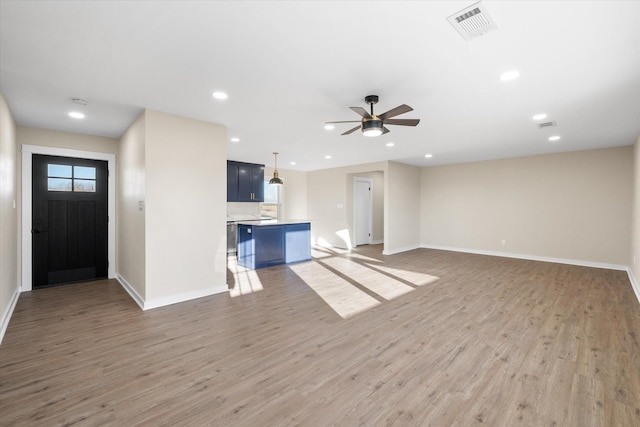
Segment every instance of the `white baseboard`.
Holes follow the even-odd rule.
[[[183,293],[155,299],[144,302],[144,310],[148,310],[178,303],[213,295],[230,291],[226,283],[225,284],[211,288]]]
[[[228,287],[226,283],[222,285],[212,288],[195,291],[187,292],[166,297],[149,300],[144,300],[126,280],[118,273],[117,276],[117,280],[121,285],[140,307],[142,310],[148,310],[174,304],[208,296],[221,293],[228,292]]]
[[[20,288],[16,286],[16,288],[9,304],[2,316],[0,320],[0,344],[1,344],[7,329],[17,303],[20,293]]]
[[[383,244],[384,242],[384,240],[374,240],[370,243],[373,244]]]
[[[144,300],[130,284],[118,273],[116,275],[116,279],[137,304],[140,308],[144,310]]]
[[[417,249],[421,247],[420,245],[411,245],[413,246],[409,246],[395,249],[391,250],[383,250],[382,254],[385,255],[391,255],[400,253],[408,251]]]
[[[627,268],[627,270],[628,276],[637,299],[640,304],[640,288],[639,284],[636,280],[631,269],[632,268]]]
[[[557,263],[599,268],[617,270],[628,271],[628,267],[623,265],[577,260],[551,257],[547,257],[523,254],[519,254],[506,252],[490,251],[462,248],[433,245],[420,244],[420,248],[441,250],[476,254],[520,259],[547,262]]]

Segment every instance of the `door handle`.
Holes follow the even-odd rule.
[[[48,230],[44,230],[37,228],[36,229],[32,229],[31,232],[34,234],[39,234],[43,232],[48,232]]]

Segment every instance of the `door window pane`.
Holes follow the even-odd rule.
[[[96,178],[96,168],[92,167],[74,166],[73,171],[74,174],[73,177],[79,179],[91,179],[95,180]]]
[[[67,165],[48,164],[48,177],[68,178],[72,178],[72,166]]]
[[[73,182],[73,191],[76,192],[95,192],[96,190],[96,180],[74,179]]]
[[[48,178],[48,191],[72,191],[72,179],[58,178]]]
[[[96,192],[96,167],[72,166],[68,165],[48,164],[48,191],[63,191],[86,192]]]

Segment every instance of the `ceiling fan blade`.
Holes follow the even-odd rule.
[[[361,127],[362,126],[357,126],[341,134],[342,135],[347,135],[353,133],[355,131],[360,129]]]
[[[382,134],[385,134],[390,132],[387,128],[383,126],[383,130]]]
[[[326,124],[345,123],[361,123],[361,120],[353,120],[351,121],[330,121],[324,123]]]
[[[394,117],[401,114],[412,111],[414,109],[413,108],[405,104],[396,107],[378,116],[380,119],[384,120],[388,118]]]
[[[351,109],[362,117],[368,119],[372,118],[371,116],[364,108],[360,107],[348,107]]]
[[[417,126],[420,121],[420,119],[386,119],[388,120],[384,120],[384,124],[387,125],[393,125],[412,126]]]

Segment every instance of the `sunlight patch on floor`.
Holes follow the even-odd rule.
[[[423,273],[407,270],[395,268],[387,267],[381,264],[368,264],[372,269],[377,270],[405,281],[409,282],[414,285],[419,286],[423,286],[434,282],[440,279],[439,277]]]
[[[311,252],[312,259],[313,258],[320,259],[322,258],[335,256],[335,252],[333,252],[326,248],[312,247]]]
[[[414,290],[413,287],[380,273],[373,269],[359,263],[344,258],[336,257],[323,260],[324,263],[366,288],[387,300],[390,300]]]
[[[329,305],[337,314],[346,319],[380,304],[380,302],[324,267],[315,262],[293,264],[288,267],[295,273]]]
[[[235,281],[232,288],[229,289],[229,295],[236,297],[243,295],[245,295],[263,290],[262,283],[258,274],[255,270],[250,270],[243,267],[237,267],[233,274]]]
[[[408,269],[388,267],[383,260],[359,253],[357,249],[350,251],[344,249],[312,246],[312,261],[290,264],[286,266],[319,296],[340,316],[345,319],[411,292],[417,288],[437,281],[439,277]],[[263,290],[263,285],[257,272],[237,265],[236,259],[231,257],[228,263],[229,271],[233,277],[229,291],[231,297],[238,297]]]
[[[380,260],[370,257],[360,254],[353,252],[347,255],[350,259],[356,259],[360,261],[365,261],[375,263],[383,263]]]

